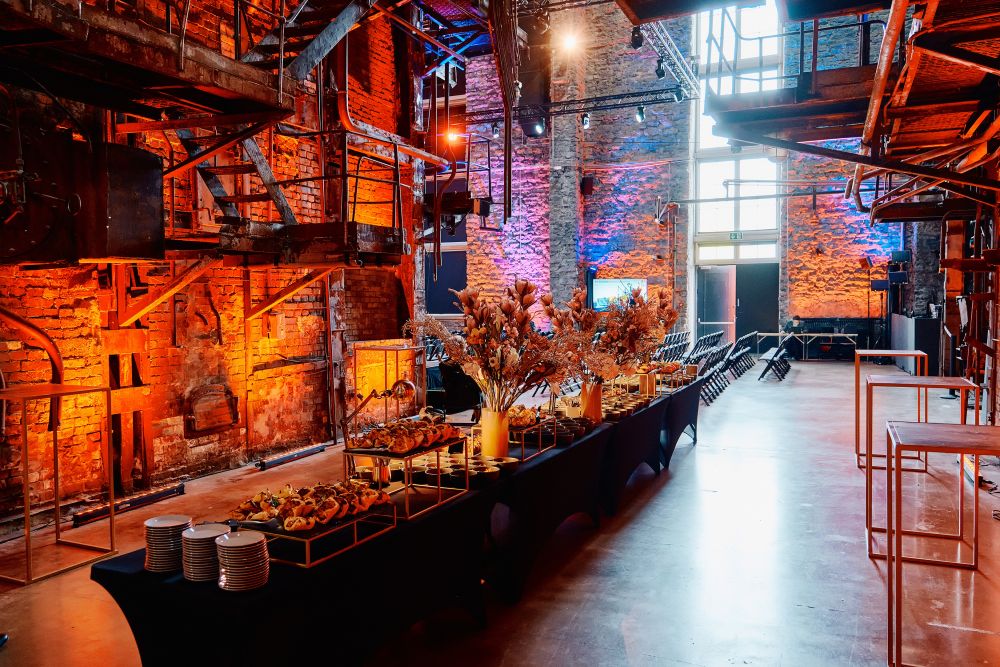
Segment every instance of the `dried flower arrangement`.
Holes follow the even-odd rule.
[[[537,300],[537,287],[529,281],[518,279],[497,302],[491,303],[481,298],[478,291],[468,288],[453,292],[458,300],[455,305],[465,314],[461,335],[453,334],[438,320],[426,314],[407,322],[406,329],[413,334],[431,336],[442,341],[445,353],[478,385],[483,394],[485,408],[505,413],[523,393],[543,382],[558,383],[565,375],[569,358],[554,342],[532,327],[533,316],[529,309]]]
[[[586,289],[577,288],[565,309],[555,308],[551,296],[543,296],[541,300],[546,314],[550,317],[556,334],[554,342],[569,355],[570,364],[568,372],[590,382],[600,383],[624,374],[632,373],[642,364],[648,362],[665,334],[677,322],[678,314],[671,306],[665,291],[659,291],[654,300],[649,300],[637,289],[611,301],[607,312],[599,313],[586,307]]]

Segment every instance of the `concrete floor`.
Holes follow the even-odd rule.
[[[460,612],[431,619],[379,651],[376,664],[579,665],[876,665],[885,663],[884,566],[866,558],[864,538],[864,476],[853,461],[853,367],[847,363],[797,363],[785,382],[758,382],[753,371],[737,381],[714,405],[702,411],[698,446],[681,441],[668,472],[655,479],[646,468],[636,474],[622,511],[596,530],[583,518],[567,520],[550,543],[523,600],[514,607],[491,604],[489,629],[479,630]],[[906,566],[906,662],[927,665],[1000,665],[1000,523],[990,517],[999,500],[984,493],[981,511],[981,567],[978,573],[915,565]],[[139,663],[129,628],[114,602],[81,569],[31,586],[0,592],[0,629],[10,632],[11,642],[0,651],[0,665],[131,666]],[[121,551],[142,547],[141,520],[156,514],[187,512],[198,520],[221,517],[242,496],[264,486],[339,478],[341,455],[330,452],[262,473],[249,468],[190,482],[187,495],[122,515],[117,527]],[[907,515],[923,528],[949,529],[956,463],[940,455],[932,461],[932,475],[906,475],[910,497],[938,508]],[[912,419],[913,394],[891,389],[876,407],[876,425],[887,418]],[[931,396],[932,420],[957,422],[958,404]],[[990,467],[983,475],[1000,482],[1000,468]],[[98,534],[100,524],[78,530]]]

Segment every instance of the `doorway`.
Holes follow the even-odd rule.
[[[741,336],[753,331],[772,332],[778,329],[778,293],[779,265],[775,263],[753,263],[733,265],[708,265],[698,267],[697,280],[697,299],[698,337],[720,330],[724,331],[724,341],[734,341]]]

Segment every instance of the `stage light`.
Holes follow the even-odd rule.
[[[644,122],[645,118],[645,110],[644,106],[640,105],[637,109],[635,115],[636,122],[640,123]]]
[[[658,58],[656,67],[655,72],[657,78],[662,79],[666,77],[666,72],[663,58]]]
[[[498,122],[494,122],[491,127],[492,137],[497,140],[500,136],[500,126]]]
[[[546,124],[544,118],[537,118],[532,127],[534,136],[538,137],[543,135],[545,132]]]
[[[568,31],[563,33],[560,39],[560,46],[562,51],[569,53],[575,52],[579,49],[580,43],[579,36],[574,32]]]
[[[589,129],[591,125],[591,118],[589,113],[583,113],[580,119],[581,125],[584,130]]]
[[[633,49],[638,49],[642,47],[644,42],[644,37],[641,31],[640,27],[636,26],[632,30],[630,42]]]
[[[449,142],[454,143],[459,140],[460,136],[456,131],[449,129],[446,133],[446,138]]]
[[[680,102],[684,101],[684,95],[682,89],[675,89],[673,92],[673,97],[676,103],[680,103]]]

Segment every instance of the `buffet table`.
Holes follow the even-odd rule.
[[[144,665],[173,665],[184,655],[198,655],[199,663],[220,665],[285,664],[316,657],[319,642],[332,661],[349,664],[362,661],[378,645],[439,608],[461,606],[484,622],[481,581],[486,580],[503,600],[517,600],[536,557],[558,526],[569,516],[583,511],[597,521],[602,503],[614,509],[621,489],[636,466],[645,461],[658,470],[661,442],[677,441],[665,432],[671,406],[684,404],[677,400],[682,392],[697,392],[692,384],[614,424],[604,424],[565,447],[553,448],[520,465],[514,473],[485,488],[469,492],[335,558],[310,569],[272,565],[269,583],[260,589],[238,593],[223,591],[213,582],[192,584],[180,574],[156,574],[144,571],[144,549],[94,564],[90,577],[106,589],[121,608],[133,632]]]

